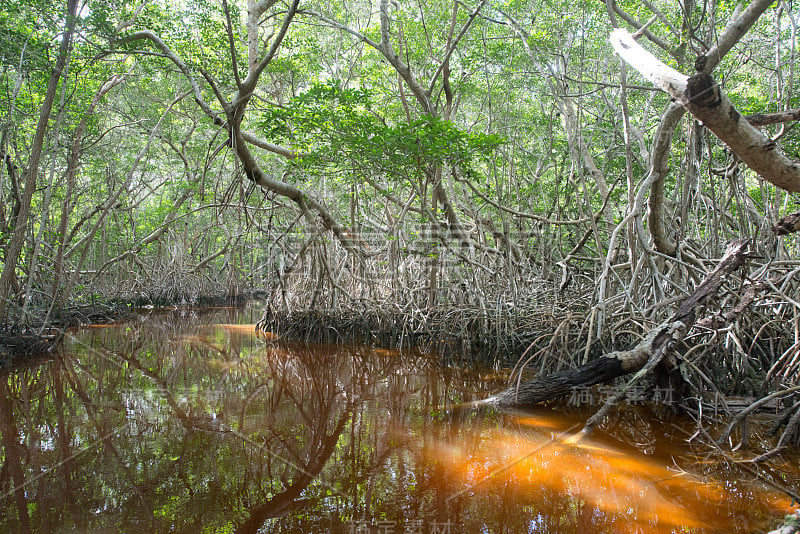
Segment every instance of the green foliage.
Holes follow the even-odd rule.
[[[0,2],[0,69],[2,69],[4,84],[9,82],[8,73],[13,72],[45,84],[51,64],[54,59],[53,41],[62,25],[62,20],[66,2],[54,9],[52,3],[41,0],[35,0],[28,2]]]
[[[414,176],[430,165],[455,165],[464,172],[472,172],[475,162],[491,156],[493,151],[504,142],[498,135],[466,132],[458,128],[450,121],[431,115],[424,115],[411,121],[389,124],[376,112],[372,94],[365,89],[344,89],[337,82],[313,85],[308,91],[297,96],[284,108],[274,108],[268,112],[259,124],[267,137],[281,143],[287,143],[303,155],[295,163],[306,170],[321,169],[328,170],[355,164],[366,167],[365,172],[376,169],[397,175]]]

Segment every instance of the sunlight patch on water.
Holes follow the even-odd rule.
[[[787,499],[772,493],[761,503],[736,495],[717,482],[692,475],[662,460],[585,437],[578,441],[550,431],[563,428],[565,420],[538,415],[528,417],[523,416],[512,419],[521,426],[517,429],[507,427],[485,431],[478,442],[453,444],[445,439],[432,444],[430,451],[449,471],[449,475],[461,488],[461,492],[474,496],[498,492],[500,488],[512,485],[520,495],[558,495],[569,500],[586,503],[621,522],[616,532],[683,532],[696,530],[714,532],[735,520],[735,513],[759,506],[784,508]]]
[[[257,337],[256,324],[232,324],[218,323],[209,326],[210,329],[221,329],[228,333],[233,333],[241,335],[247,335]]]

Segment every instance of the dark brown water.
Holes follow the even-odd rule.
[[[687,443],[694,425],[659,408],[628,407],[592,441],[573,443],[569,436],[590,412],[547,409],[521,414],[478,413],[463,406],[503,387],[503,378],[468,369],[443,367],[435,356],[353,347],[294,344],[254,336],[250,312],[219,310],[209,312],[159,314],[123,325],[80,329],[67,337],[64,354],[53,360],[0,375],[0,461],[0,532],[243,532],[464,533],[709,532],[746,533],[766,530],[789,508],[790,498],[756,480],[747,480],[707,450]],[[797,478],[797,461],[784,460],[782,476],[789,485]]]

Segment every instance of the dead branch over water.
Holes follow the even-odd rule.
[[[747,240],[737,240],[730,244],[718,265],[668,320],[645,334],[642,340],[629,350],[612,352],[574,370],[564,371],[532,380],[487,399],[486,403],[503,406],[512,406],[534,404],[563,396],[573,388],[609,382],[615,378],[636,372],[628,387],[645,374],[654,370],[694,325],[698,307],[722,285],[723,279],[741,267],[746,258]],[[684,389],[684,380],[676,364],[667,362],[665,366],[674,387],[680,391]],[[609,400],[599,412],[586,423],[585,429],[590,429],[596,425],[611,405],[619,401],[626,388],[622,388],[618,395]]]

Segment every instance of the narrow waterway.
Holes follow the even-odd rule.
[[[467,405],[505,386],[504,374],[442,366],[437,356],[353,346],[307,345],[254,335],[254,310],[221,309],[150,314],[125,324],[77,329],[67,335],[63,353],[48,361],[0,374],[0,532],[103,532],[458,533],[716,532],[749,533],[767,529],[790,508],[790,498],[759,480],[743,477],[705,448],[688,440],[696,429],[690,418],[674,416],[662,405],[629,406],[591,440],[574,443],[569,438],[590,412],[564,406],[517,414],[473,411]],[[796,484],[798,469],[795,459],[786,463],[780,476],[786,484]]]

